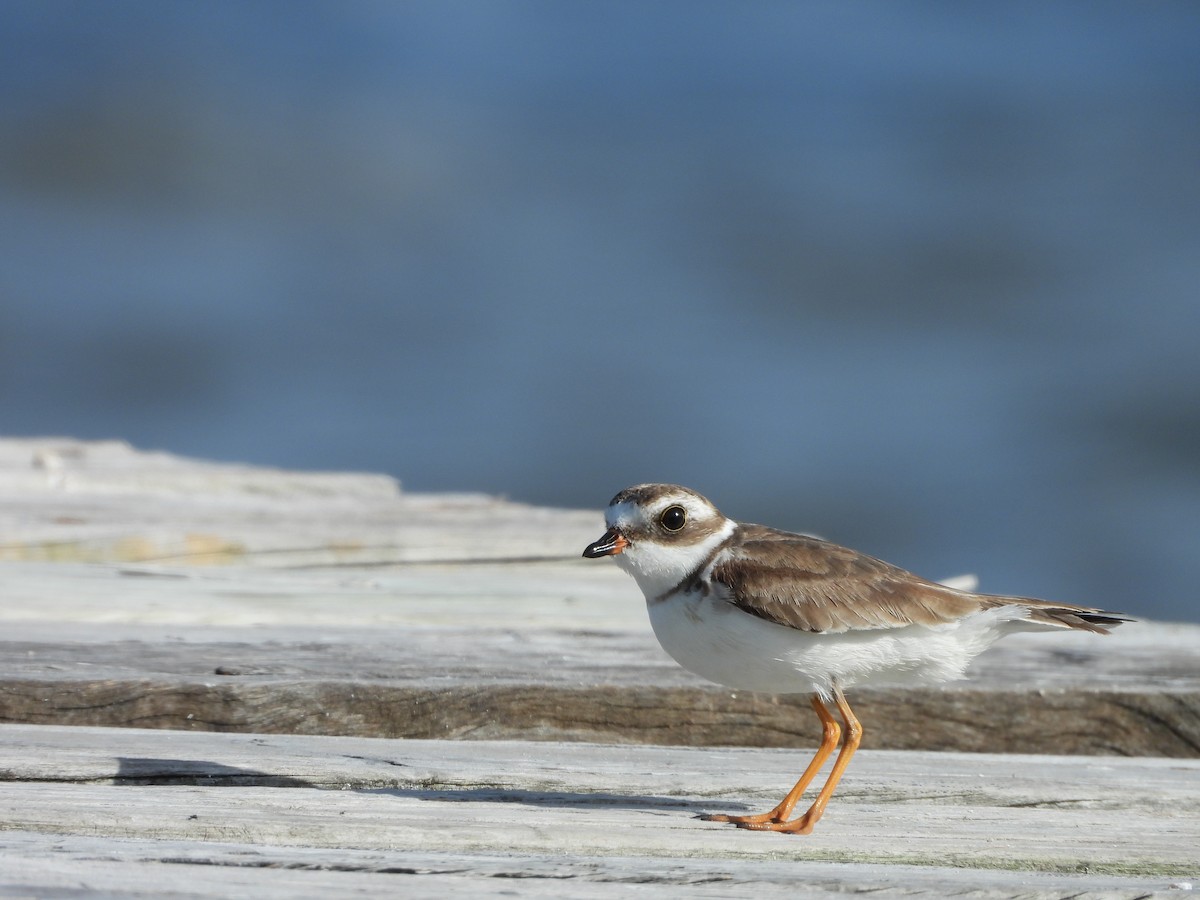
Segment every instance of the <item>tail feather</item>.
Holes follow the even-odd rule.
[[[1029,610],[1029,621],[1054,627],[1069,628],[1100,634],[1109,634],[1111,628],[1126,622],[1136,621],[1131,617],[1118,613],[1094,608],[1019,597],[997,597],[995,605],[1020,606]]]

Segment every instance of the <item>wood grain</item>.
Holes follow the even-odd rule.
[[[700,681],[668,659],[650,633],[642,599],[632,581],[606,562],[579,559],[580,548],[599,533],[601,513],[532,508],[485,496],[406,495],[393,480],[373,475],[283,472],[142,453],[118,442],[0,441],[0,552],[5,602],[0,608],[0,721],[257,732],[406,737],[573,739],[690,745],[805,746],[816,738],[815,722],[803,698],[744,695]],[[851,697],[866,727],[866,747],[1016,752],[1200,756],[1200,627],[1134,623],[1107,637],[1081,634],[1022,635],[1004,640],[972,666],[967,680],[940,688],[899,693],[860,690]]]
[[[381,475],[279,472],[140,452],[119,442],[0,440],[0,794],[0,896],[155,897],[426,895],[627,896],[633,887],[681,896],[762,897],[877,892],[972,897],[1146,896],[1197,880],[1200,835],[1200,627],[1144,623],[1122,627],[1110,637],[1029,634],[1007,639],[977,661],[967,680],[938,690],[856,693],[851,697],[866,729],[865,743],[816,833],[802,838],[746,833],[693,818],[697,812],[766,809],[795,779],[817,734],[803,697],[742,694],[701,682],[667,659],[650,634],[640,594],[615,567],[577,559],[601,525],[600,512],[539,509],[479,495],[412,495]]]
[[[0,888],[62,885],[65,872],[86,897],[107,890],[185,891],[188,896],[218,896],[231,885],[256,886],[267,895],[371,886],[376,890],[428,892],[450,887],[485,895],[511,890],[519,877],[522,893],[562,895],[638,885],[693,895],[706,884],[716,896],[794,895],[801,882],[808,894],[874,890],[975,896],[1069,896],[1095,890],[1125,897],[1144,896],[1192,876],[1200,843],[1200,765],[1198,761],[862,751],[817,832],[804,837],[749,833],[694,818],[699,812],[765,808],[794,778],[803,761],[792,751],[674,748],[570,743],[403,741],[3,725],[0,729]]]

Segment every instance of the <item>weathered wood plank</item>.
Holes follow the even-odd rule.
[[[650,633],[640,593],[614,566],[578,559],[580,548],[597,533],[601,513],[534,509],[493,498],[410,496],[382,477],[280,472],[141,453],[119,443],[0,439],[0,554],[4,596],[0,609],[0,721],[389,736],[613,740],[686,744],[805,745],[815,738],[814,720],[801,698],[743,695],[697,680],[665,656]],[[1009,638],[976,662],[967,680],[938,690],[856,693],[854,700],[867,726],[866,747],[1200,756],[1200,627],[1135,624],[1104,638],[1073,633]],[[515,533],[549,559],[503,561]]]
[[[246,876],[237,866],[334,866],[356,874],[422,873],[486,884],[500,874],[556,884],[652,883],[683,888],[709,882],[717,893],[796,890],[797,879],[813,878],[816,890],[863,889],[888,884],[914,890],[1050,891],[1117,890],[1134,897],[1193,876],[1200,865],[1200,761],[862,752],[818,831],[804,838],[748,833],[693,818],[700,810],[756,808],[773,802],[804,762],[795,752],[546,743],[410,741],[0,726],[0,857],[0,884],[46,884],[52,871],[115,874],[91,860],[184,861]]]
[[[729,694],[710,688],[564,687],[537,685],[428,689],[356,681],[225,685],[147,681],[7,681],[0,685],[0,719],[9,722],[167,728],[191,730],[462,739],[619,740],[628,742],[785,747],[809,746],[820,736],[803,697]],[[958,690],[942,692],[861,691],[855,698],[855,708],[865,725],[864,747],[1197,757],[1195,722],[1200,716],[1200,695],[1124,692],[1015,692]]]
[[[738,694],[698,681],[666,658],[650,634],[639,593],[615,568],[575,559],[599,526],[599,513],[536,509],[481,496],[410,496],[382,477],[278,472],[139,453],[122,444],[0,440],[0,720],[49,723],[0,726],[0,894],[105,896],[339,896],[352,892],[499,895],[520,878],[522,894],[608,897],[642,884],[695,896],[766,896],[880,890],[970,896],[1146,895],[1197,876],[1199,762],[1192,760],[862,752],[817,834],[803,838],[748,834],[692,818],[699,810],[766,807],[795,779],[805,754],[781,750],[601,745],[577,741],[776,745],[808,745],[816,738],[802,699]],[[1028,636],[1002,642],[963,683],[942,690],[856,695],[869,746],[939,747],[1195,756],[1200,748],[1200,628],[1137,625],[1104,640],[1077,635]],[[538,560],[511,557],[511,533],[539,549]],[[83,727],[95,724],[153,725],[161,731]],[[477,740],[377,740],[375,734]]]
[[[642,605],[628,584],[577,583],[572,573],[448,570],[413,580],[385,575],[371,588],[258,570],[223,570],[220,579],[123,577],[96,567],[10,565],[4,568],[8,604],[0,614],[0,721],[412,737],[495,737],[800,746],[815,740],[815,722],[802,698],[744,694],[705,684],[667,659],[646,627]],[[855,696],[869,747],[1186,756],[1200,756],[1200,628],[1135,624],[1104,638],[1071,634],[1010,637],[977,661],[967,680],[939,689],[903,692],[860,691]],[[419,621],[446,622],[446,607],[473,628]],[[308,625],[336,612],[341,626]],[[540,626],[574,619],[575,629]]]
[[[275,566],[322,565],[372,565],[419,560],[490,559],[534,556],[572,558],[591,537],[598,521],[596,512],[542,509],[479,494],[406,495],[394,479],[378,474],[295,472],[210,462],[136,450],[121,442],[0,438],[0,561],[33,561]],[[526,534],[534,551],[514,551],[510,543],[496,539],[505,534]]]
[[[852,891],[888,897],[915,896],[1049,900],[1082,896],[1115,900],[1142,900],[1149,897],[1188,897],[1192,882],[1180,877],[1057,873],[909,865],[760,858],[735,859],[616,857],[588,855],[418,851],[400,847],[376,850],[314,848],[236,843],[102,838],[19,832],[0,833],[0,896],[21,896],[222,898],[251,895],[262,900],[358,896],[582,897],[593,898],[628,897],[636,891],[653,891],[655,896],[744,898],[843,896]]]

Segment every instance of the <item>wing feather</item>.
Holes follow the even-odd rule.
[[[731,604],[771,622],[809,632],[837,632],[898,628],[913,624],[932,625],[951,622],[985,607],[978,595],[962,592],[926,580],[886,562],[819,539],[748,524],[739,528],[739,540],[727,547],[728,554],[711,569],[711,578],[727,587]]]

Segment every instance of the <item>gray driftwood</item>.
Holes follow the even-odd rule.
[[[974,896],[1064,896],[1092,890],[1131,898],[1185,884],[1200,871],[1200,761],[862,751],[817,831],[804,837],[749,833],[694,818],[699,812],[766,808],[795,777],[804,755],[782,750],[624,746],[567,743],[410,741],[7,726],[0,728],[0,854],[4,854],[0,890],[50,886],[210,897],[252,887],[262,896],[343,895],[353,889],[430,895],[447,891],[489,895],[511,891],[516,877],[524,895],[612,896],[639,883],[688,895],[739,896],[879,890]]]
[[[978,896],[1051,896],[1091,891],[1134,897],[1199,878],[1200,627],[1138,623],[1105,638],[1072,634],[1011,638],[980,659],[966,681],[938,690],[855,693],[869,748],[985,751],[973,754],[863,751],[814,836],[752,835],[692,818],[697,811],[769,807],[799,774],[805,751],[816,738],[804,698],[744,695],[698,681],[665,657],[648,630],[640,594],[614,566],[577,559],[601,526],[600,512],[538,509],[489,497],[409,495],[383,476],[279,472],[140,453],[123,444],[46,440],[0,441],[0,805],[0,895],[339,896],[352,891],[492,894],[512,891],[536,895],[614,896],[636,883],[712,896],[878,889]]]
[[[614,565],[579,558],[580,549],[601,529],[599,512],[531,508],[490,497],[409,495],[384,476],[280,472],[138,452],[123,444],[28,439],[0,441],[0,721],[400,737],[582,739],[702,745],[804,746],[816,739],[816,722],[803,698],[740,694],[696,679],[664,655],[649,630],[640,593]],[[1200,756],[1200,627],[1136,623],[1105,637],[1074,633],[1010,637],[976,662],[967,680],[940,689],[854,693],[869,747],[1014,752]]]

